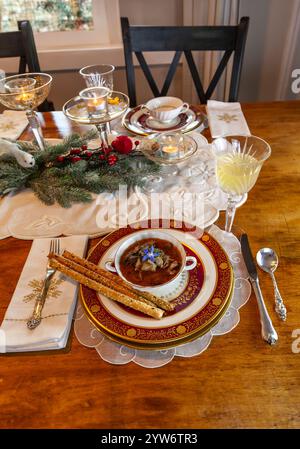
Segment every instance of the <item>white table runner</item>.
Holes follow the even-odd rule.
[[[151,217],[156,218],[149,196],[137,188],[129,193],[127,201],[128,207],[124,210],[123,198],[119,199],[119,194],[104,193],[94,196],[94,201],[87,204],[79,203],[66,210],[57,204],[50,206],[44,204],[28,189],[16,194],[10,193],[0,201],[0,240],[9,236],[21,239],[29,239],[86,234],[91,237],[102,235],[121,226],[127,225],[126,220],[131,223],[149,218],[151,212]],[[164,187],[164,192],[161,198],[165,206],[169,202],[170,218],[176,218],[176,213],[180,214],[179,199],[184,196],[185,192],[189,192],[195,196],[202,194],[201,205],[202,209],[195,219],[192,212],[186,202],[184,219],[201,227],[206,227],[214,222],[218,217],[219,211],[226,208],[226,197],[217,186],[214,169],[214,157],[206,140],[200,133],[192,133],[199,146],[197,153],[187,162],[180,164],[178,174],[172,178],[167,178]],[[241,205],[246,199],[246,195],[240,200]],[[122,205],[123,211],[118,213]]]

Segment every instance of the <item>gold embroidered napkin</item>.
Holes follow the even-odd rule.
[[[250,131],[247,124],[246,120],[242,111],[240,103],[236,102],[223,102],[212,100],[208,100],[206,107],[210,130],[211,134],[213,138],[229,136],[230,135],[251,135]]]
[[[26,113],[22,111],[15,111],[5,110],[0,116],[0,137],[9,139],[14,140],[18,139],[21,134],[28,124],[28,119],[27,121]]]
[[[46,271],[47,259],[50,246],[50,239],[35,239],[33,243],[16,288],[0,328],[0,352],[15,352],[36,351],[54,349],[60,349],[66,346],[77,298],[77,283],[57,272],[52,279],[42,313],[42,322],[33,330],[27,329],[27,321],[31,317],[36,299],[40,292]],[[88,237],[83,235],[61,238],[61,250],[67,249],[82,257],[85,253]]]

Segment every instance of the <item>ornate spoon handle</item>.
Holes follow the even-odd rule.
[[[275,302],[275,310],[281,320],[285,321],[287,317],[287,311],[282,298],[279,290],[278,287],[275,276],[273,272],[270,273],[271,276],[274,288]]]

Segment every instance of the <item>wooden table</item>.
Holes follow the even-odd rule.
[[[257,183],[250,193],[247,203],[237,212],[236,223],[247,231],[254,253],[262,246],[272,246],[279,254],[280,264],[277,273],[277,279],[288,308],[288,323],[281,323],[273,311],[273,292],[270,278],[261,272],[260,279],[266,302],[280,338],[279,345],[271,347],[261,340],[259,318],[254,295],[241,311],[241,322],[235,330],[224,336],[215,338],[209,348],[202,355],[189,359],[176,358],[168,365],[156,370],[141,368],[133,363],[123,366],[115,366],[102,361],[95,350],[81,346],[73,335],[71,350],[67,353],[34,355],[26,354],[0,357],[0,428],[70,427],[75,428],[246,428],[295,428],[300,426],[300,342],[298,343],[299,353],[292,353],[292,331],[297,329],[300,338],[300,299],[299,295],[300,263],[299,239],[300,219],[299,197],[300,137],[300,102],[244,104],[243,109],[252,133],[266,139],[272,146],[272,155],[263,168]],[[32,242],[8,238],[0,242],[1,271],[0,276],[0,320],[2,320]],[[61,113],[44,114],[46,137],[56,137],[68,134],[72,126]],[[30,137],[27,131],[23,137]]]

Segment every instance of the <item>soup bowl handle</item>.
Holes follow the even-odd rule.
[[[114,273],[118,273],[117,272],[116,268],[112,265],[114,261],[112,260],[108,260],[110,261],[105,262],[105,268],[109,271]]]
[[[195,268],[197,264],[197,259],[193,256],[187,256],[186,259],[186,263],[183,270],[186,271],[187,271],[191,270]],[[192,262],[189,264],[187,263]]]

